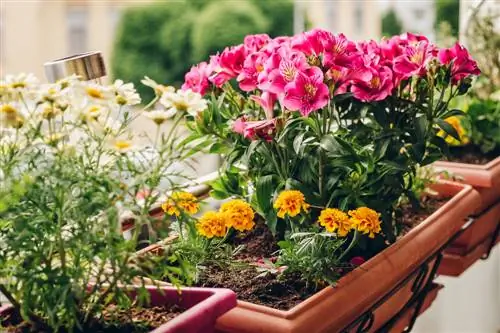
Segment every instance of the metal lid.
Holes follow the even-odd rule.
[[[53,83],[61,79],[75,74],[79,76],[81,80],[87,81],[100,78],[106,75],[106,71],[104,61],[100,51],[93,51],[74,55],[48,62],[44,64],[45,71],[48,81]]]

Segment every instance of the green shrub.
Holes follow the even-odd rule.
[[[118,27],[112,58],[112,64],[111,69],[113,77],[134,82],[142,96],[149,101],[153,96],[152,90],[138,84],[145,74],[160,82],[178,82],[183,78],[174,67],[186,58],[176,59],[175,57],[178,45],[174,44],[169,48],[163,47],[169,43],[160,41],[165,38],[162,32],[164,25],[179,24],[182,13],[190,12],[191,8],[187,2],[176,2],[165,5],[155,4],[143,7],[132,7],[125,10]],[[173,42],[178,43],[178,39]]]
[[[215,1],[205,7],[199,15],[196,24],[193,28],[191,43],[192,43],[192,54],[191,61],[198,62],[207,59],[208,55],[213,54],[223,50],[226,46],[241,43],[246,34],[264,33],[268,31],[269,23],[260,10],[250,2],[242,1],[234,4],[223,6],[217,1]]]

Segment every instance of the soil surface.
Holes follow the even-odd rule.
[[[254,263],[266,258],[274,259],[279,249],[274,238],[265,225],[260,221],[252,231],[231,240],[234,245],[244,245],[245,249],[236,256],[237,264],[227,268],[222,268],[214,266],[206,267],[201,276],[198,286],[207,287],[216,287],[230,288],[238,295],[238,299],[282,310],[288,310],[327,286],[309,286],[298,278],[289,277],[285,280],[277,279],[276,275],[269,273],[262,275],[262,271],[258,271]],[[401,207],[401,215],[398,219],[399,225],[402,225],[401,237],[443,205],[448,200],[427,199],[421,203],[421,210],[415,211],[409,204]],[[341,274],[347,274],[351,269],[345,268]]]
[[[82,332],[105,333],[128,333],[149,332],[174,318],[186,310],[175,305],[173,306],[159,306],[147,308],[132,308],[128,311],[122,310],[115,310],[111,305],[104,315],[102,320],[95,323]],[[38,329],[25,322],[18,321],[19,316],[13,316],[1,325],[0,332],[19,333],[52,333],[52,331],[42,329]],[[66,333],[65,329],[57,333]],[[76,333],[80,331],[75,328]]]
[[[486,164],[494,159],[499,156],[500,156],[500,152],[493,152],[489,154],[483,154],[479,148],[470,145],[463,147],[454,147],[450,148],[451,156],[447,159],[452,162],[457,162],[471,164],[482,165]]]

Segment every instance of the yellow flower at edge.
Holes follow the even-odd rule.
[[[305,202],[305,198],[303,194],[299,191],[295,190],[285,190],[280,193],[274,204],[274,208],[278,210],[277,216],[283,219],[286,213],[291,217],[298,215],[302,210],[306,211],[311,206]]]
[[[209,211],[201,217],[196,225],[199,234],[207,238],[220,237],[225,237],[228,227],[227,226],[227,219],[228,217],[226,213],[220,212]]]
[[[351,223],[354,229],[365,234],[369,234],[369,238],[374,238],[376,234],[381,231],[380,223],[381,224],[380,218],[380,214],[373,210],[367,207],[360,207],[355,210],[350,210],[348,213],[351,218]]]
[[[329,232],[333,232],[337,231],[338,236],[345,237],[349,232],[352,228],[352,224],[347,214],[340,210],[335,208],[327,208],[322,210],[318,219],[319,224],[325,228]]]
[[[254,219],[255,215],[253,210],[250,205],[246,202],[240,199],[236,199],[223,203],[220,209],[220,212],[225,213],[227,217],[226,223],[227,227],[232,227],[237,230],[241,232],[251,230],[255,226]]]
[[[461,118],[456,116],[451,116],[453,117],[446,118],[445,121],[453,127],[457,133],[460,139],[460,141],[457,140],[451,136],[446,134],[445,130],[440,130],[437,135],[444,138],[447,143],[453,145],[464,145],[468,144],[470,140],[468,136],[467,135],[465,128],[463,127],[461,122]]]
[[[166,202],[162,204],[162,208],[164,212],[170,215],[180,216],[180,209],[189,214],[196,214],[199,210],[199,204],[197,198],[192,194],[188,192],[174,192],[171,196]]]

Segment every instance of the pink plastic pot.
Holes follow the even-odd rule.
[[[147,286],[151,301],[150,306],[173,305],[178,305],[188,310],[152,331],[152,333],[209,333],[214,332],[216,319],[236,306],[236,297],[235,293],[227,289],[191,288],[182,288],[180,293],[175,287],[161,286],[162,287],[151,286]],[[11,312],[13,308],[9,305],[0,307],[0,318],[4,317]],[[130,291],[132,297],[135,297],[135,288]]]

